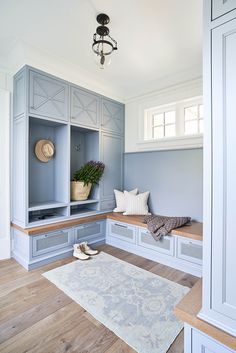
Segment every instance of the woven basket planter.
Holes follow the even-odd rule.
[[[88,185],[84,185],[84,182],[82,181],[72,181],[71,184],[71,200],[74,201],[80,201],[87,200],[90,192],[91,190],[92,185],[90,182]]]

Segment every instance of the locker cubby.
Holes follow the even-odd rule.
[[[74,172],[79,169],[82,165],[91,160],[99,161],[99,132],[92,130],[75,126],[71,126],[71,155],[70,176],[70,180],[72,180]],[[95,201],[99,199],[99,189],[97,185],[94,185],[91,190],[89,197],[89,200],[93,200]]]
[[[53,121],[30,117],[29,120],[29,147],[28,151],[29,155],[29,211],[46,208],[52,207],[58,204],[59,207],[61,203],[69,203],[69,191],[68,185],[69,181],[68,162],[69,153],[68,149],[69,141],[69,134],[67,125]],[[35,144],[42,139],[48,139],[52,141],[55,147],[55,152],[53,158],[47,162],[42,162],[35,156]]]

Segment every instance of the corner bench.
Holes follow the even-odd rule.
[[[29,270],[59,259],[72,255],[73,244],[82,241],[88,241],[89,244],[97,244],[106,243],[141,256],[164,264],[200,277],[201,276],[202,248],[202,223],[194,222],[190,225],[187,225],[174,230],[168,235],[164,237],[158,242],[153,239],[143,221],[144,216],[126,216],[111,212],[60,222],[28,228],[24,228],[12,223],[13,252],[13,257],[22,265]]]
[[[176,306],[174,310],[176,317],[180,320],[184,322],[185,348],[184,352],[194,353],[205,352],[209,352],[232,353],[236,351],[236,338],[224,331],[203,320],[198,317],[202,307],[202,281],[200,278],[193,287],[183,298]]]

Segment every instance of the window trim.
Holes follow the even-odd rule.
[[[190,148],[202,148],[203,144],[203,133],[193,134],[185,134],[185,126],[184,109],[191,106],[203,104],[203,96],[196,96],[191,98],[183,100],[168,104],[164,104],[159,106],[153,107],[146,109],[143,106],[142,115],[142,120],[140,120],[139,129],[139,139],[137,142],[138,150],[146,151],[157,150],[187,149]],[[147,114],[151,115],[165,113],[173,110],[176,112],[175,117],[175,124],[176,136],[171,137],[155,138],[150,138],[150,133],[148,137],[147,130],[148,127],[147,124],[148,119],[146,118]],[[204,122],[204,116],[203,119]]]
[[[200,129],[200,121],[204,121],[204,116],[202,119],[200,116],[200,105],[203,105],[203,102],[196,102],[192,104],[192,105],[184,107],[184,130],[185,136],[194,135],[194,136],[197,135],[201,134]],[[197,121],[197,125],[198,133],[196,134],[186,134],[186,122],[190,122],[191,121]],[[185,110],[194,106],[197,106],[198,114],[197,113],[197,118],[194,119],[190,119],[186,120],[185,117]]]

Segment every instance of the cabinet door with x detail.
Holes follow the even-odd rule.
[[[84,89],[71,86],[71,123],[87,127],[94,128],[99,128],[100,118],[99,120],[100,114],[100,98],[99,96],[88,91]]]
[[[123,135],[124,131],[124,105],[108,99],[104,98],[102,104],[102,129],[106,131],[115,133],[121,135]]]
[[[35,71],[30,71],[30,82],[29,105],[29,112],[32,114],[42,116],[53,119],[68,121],[68,111],[69,89],[68,85],[64,82],[60,80],[54,79],[53,77],[42,74]]]

